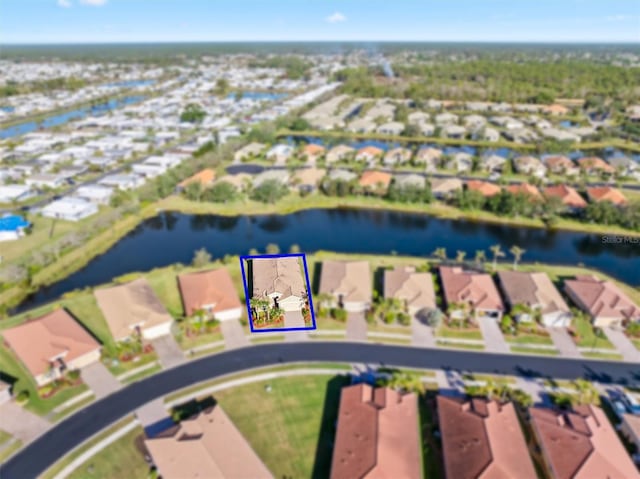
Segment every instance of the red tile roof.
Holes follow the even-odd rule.
[[[359,184],[364,187],[369,186],[376,186],[380,183],[384,188],[388,187],[391,181],[392,177],[390,173],[380,171],[368,170],[364,172],[359,180]]]
[[[565,289],[570,296],[574,299],[594,318],[602,317],[605,318],[615,318],[632,320],[635,319],[640,319],[640,308],[619,288],[613,282],[601,280],[594,276],[585,275],[581,275],[572,280],[566,280],[564,284]]]
[[[588,171],[592,171],[596,170],[601,171],[607,173],[611,173],[615,172],[615,168],[614,168],[599,157],[584,157],[577,160],[578,165],[583,169]]]
[[[562,185],[551,186],[544,188],[544,195],[547,197],[556,197],[561,199],[564,205],[574,208],[583,208],[587,206],[587,203],[581,195],[573,188],[569,186],[561,184]]]
[[[537,187],[527,183],[521,183],[517,184],[513,184],[506,187],[506,190],[513,194],[522,194],[530,196],[537,199],[541,198],[540,192]]]
[[[603,187],[595,187],[587,188],[587,194],[590,200],[595,202],[598,201],[609,201],[616,205],[623,205],[627,203],[627,200],[620,190],[610,187],[607,186]]]
[[[497,185],[491,183],[478,180],[471,180],[466,183],[467,189],[473,191],[477,191],[486,197],[490,197],[498,194],[501,192],[501,188]]]

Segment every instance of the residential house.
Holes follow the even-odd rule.
[[[458,116],[452,113],[446,112],[435,115],[434,120],[436,125],[441,126],[457,124],[459,120]]]
[[[600,158],[598,157],[583,157],[579,159],[578,158],[577,163],[581,170],[590,175],[607,174],[609,175],[615,173],[615,168],[610,165]]]
[[[365,261],[349,261],[327,260],[322,263],[321,276],[319,288],[319,294],[330,294],[334,299],[334,303],[348,311],[359,312],[367,310],[371,304],[372,298],[372,281],[369,262]]]
[[[540,449],[542,457],[551,477],[555,479],[609,479],[613,478],[628,479],[640,479],[640,474],[619,439],[614,428],[602,409],[593,405],[577,406],[573,411],[565,411],[535,407],[529,409],[531,427]]]
[[[331,181],[336,181],[351,182],[357,178],[357,174],[351,171],[343,169],[332,169],[327,176]]]
[[[567,157],[562,155],[555,155],[553,156],[548,156],[544,158],[544,162],[549,170],[550,171],[555,174],[574,176],[579,173],[579,169],[573,161]]]
[[[355,149],[349,146],[345,145],[337,145],[329,150],[326,155],[325,160],[328,165],[334,163],[338,161],[345,160],[349,159],[353,157],[355,153]]]
[[[430,272],[417,272],[414,267],[407,266],[403,267],[398,266],[392,270],[385,270],[383,282],[384,284],[384,290],[383,294],[385,299],[395,298],[400,300],[411,316],[413,316],[424,310],[428,310],[437,308],[436,298],[434,289],[433,278]]]
[[[266,149],[266,145],[261,143],[253,142],[246,145],[241,148],[234,153],[234,160],[236,163],[244,161],[249,159],[253,159],[257,157]]]
[[[196,479],[200,478],[215,479],[238,478],[265,479],[273,479],[273,476],[268,469],[220,406],[217,404],[209,408],[165,431],[145,440],[144,444],[159,474],[164,479]]]
[[[627,199],[619,189],[607,186],[603,187],[588,187],[586,191],[588,199],[592,202],[609,201],[615,205],[620,206],[627,204]]]
[[[545,187],[543,195],[548,198],[555,197],[559,198],[562,202],[570,211],[575,212],[586,207],[587,203],[581,195],[573,188],[564,184],[560,184],[558,185]]]
[[[544,164],[537,158],[530,156],[521,156],[513,159],[514,168],[518,173],[522,174],[531,175],[541,178],[545,176],[547,170]]]
[[[313,167],[305,168],[298,169],[294,172],[292,181],[298,188],[302,192],[311,192],[316,190],[318,185],[326,174],[326,170]]]
[[[447,199],[453,196],[457,191],[462,190],[463,186],[462,180],[455,178],[435,178],[431,180],[431,191],[433,196],[438,199]]]
[[[185,316],[190,317],[196,313],[202,311],[220,321],[235,320],[242,316],[243,308],[229,272],[226,268],[217,268],[203,271],[179,274],[178,280]]]
[[[498,155],[493,154],[488,156],[482,156],[480,160],[480,165],[482,170],[491,172],[498,171],[502,171],[503,167],[509,160],[503,157]]]
[[[393,180],[394,185],[400,189],[405,188],[415,188],[424,189],[426,186],[426,178],[421,175],[413,173],[409,173],[407,174],[398,174],[394,175]]]
[[[466,186],[467,190],[479,192],[483,196],[486,198],[494,196],[501,192],[501,187],[493,183],[488,182],[479,180],[470,180],[466,182]]]
[[[284,164],[294,153],[294,146],[287,144],[276,144],[269,149],[266,154],[266,158],[269,160],[273,160],[276,164]]]
[[[41,211],[42,216],[70,221],[79,221],[98,212],[98,206],[94,203],[85,200],[80,198],[72,197],[65,197],[54,201],[45,206]]]
[[[364,162],[369,163],[376,161],[383,156],[384,152],[382,149],[372,146],[367,146],[358,150],[355,156],[355,160]]]
[[[634,414],[624,413],[622,416],[622,420],[620,424],[619,429],[623,436],[627,438],[628,441],[636,447],[636,451],[640,451],[640,415]]]
[[[420,124],[428,122],[431,116],[427,113],[422,111],[415,111],[408,114],[408,123],[414,125],[420,125]]]
[[[421,147],[416,153],[413,160],[417,164],[425,164],[426,168],[426,171],[435,171],[439,168],[441,159],[443,154],[442,150],[436,148],[428,147]]]
[[[66,183],[65,179],[62,176],[54,174],[34,174],[25,179],[25,184],[28,186],[34,188],[40,188],[44,187],[54,189],[59,188],[65,185]]]
[[[0,242],[5,241],[17,240],[22,237],[31,225],[26,219],[21,216],[9,214],[6,214],[0,217]]]
[[[275,181],[283,185],[287,184],[290,178],[290,175],[288,171],[284,169],[267,169],[258,174],[254,176],[252,183],[253,188],[256,188],[268,181]]]
[[[496,142],[500,140],[500,132],[494,128],[486,127],[481,130],[481,131],[479,135],[480,136],[480,140],[483,141]]]
[[[376,132],[380,134],[387,135],[398,136],[402,134],[405,128],[404,124],[400,122],[393,121],[393,122],[384,123],[377,128]]]
[[[305,280],[300,259],[297,255],[288,257],[266,258],[258,258],[250,259],[249,267],[251,280],[253,298],[268,298],[273,301],[273,306],[282,308],[286,311],[300,311],[304,306],[308,296]]]
[[[392,175],[386,172],[373,170],[364,171],[358,182],[365,192],[373,193],[374,192],[380,194],[386,192],[388,189],[392,179]]]
[[[422,453],[417,396],[414,392],[404,394],[389,388],[375,388],[367,384],[358,384],[345,387],[341,391],[330,478],[335,479],[396,478],[422,478]]]
[[[430,123],[423,123],[419,125],[420,132],[422,136],[428,137],[432,137],[436,134],[435,133],[436,126]]]
[[[465,126],[471,130],[477,130],[485,126],[488,120],[483,116],[475,114],[473,114],[463,117],[463,122]]]
[[[544,107],[543,110],[544,113],[554,116],[565,116],[570,113],[570,109],[565,106],[560,104],[555,103]]]
[[[571,300],[583,311],[590,315],[593,325],[597,327],[607,327],[631,322],[640,321],[640,307],[633,302],[614,282],[606,280],[601,280],[594,276],[586,275],[578,275],[574,279],[565,281],[564,290]]]
[[[462,172],[471,172],[473,165],[473,157],[471,154],[464,152],[459,152],[454,154],[450,160],[446,163],[446,169],[453,170],[459,173]]]
[[[533,201],[537,201],[542,200],[542,195],[537,187],[528,183],[509,184],[505,189],[510,193],[514,195],[523,195],[528,197]]]
[[[153,164],[148,164],[144,163],[139,163],[133,164],[131,168],[133,173],[141,176],[148,179],[156,177],[166,173],[167,169],[163,165]]]
[[[628,119],[633,122],[639,122],[640,120],[640,105],[632,105],[628,107],[627,108],[625,112],[627,117],[627,119]]]
[[[206,168],[189,177],[180,182],[177,186],[178,191],[184,190],[188,185],[196,183],[200,184],[202,188],[206,188],[212,185],[216,177],[216,173],[214,169]]]
[[[530,322],[534,320],[535,312],[539,312],[542,324],[549,327],[568,327],[571,322],[571,315],[570,310],[560,294],[551,281],[546,273],[537,272],[499,271],[498,276],[498,281],[507,304],[512,312],[512,316],[517,322]],[[523,307],[515,315],[513,311],[516,306]]]
[[[537,476],[513,402],[500,403],[496,401],[479,398],[468,399],[439,395],[437,399],[437,410],[444,462],[445,475],[446,479],[478,479],[483,478],[536,479]]]
[[[371,133],[376,131],[377,126],[375,122],[370,118],[357,118],[347,124],[346,131],[351,132],[364,134]]]
[[[100,360],[101,344],[64,309],[58,309],[52,312],[9,329],[4,330],[2,334],[4,341],[20,360],[34,378],[39,387],[60,377],[67,371],[78,370]]]
[[[139,336],[146,340],[150,340],[170,334],[173,320],[154,292],[145,278],[140,278],[127,283],[105,288],[95,289],[94,295],[106,321],[113,338],[117,341],[125,340],[133,336]]]
[[[451,317],[458,318],[465,316],[465,311],[470,312],[475,316],[499,319],[505,309],[499,293],[490,275],[473,271],[464,270],[460,267],[450,267],[440,266],[439,273],[445,299]]]
[[[322,145],[311,143],[304,146],[301,151],[301,157],[310,163],[314,164],[325,154],[326,150]]]
[[[113,187],[123,191],[134,189],[139,187],[143,185],[146,181],[144,177],[138,175],[132,174],[112,174],[114,175],[109,175],[100,180],[99,183],[100,184]]]
[[[441,131],[441,136],[448,138],[457,139],[461,139],[465,138],[467,134],[467,130],[464,126],[452,124],[443,125]]]
[[[30,186],[25,185],[13,184],[6,185],[0,185],[0,203],[22,202],[34,197],[36,193],[32,190]]]
[[[77,188],[74,194],[74,196],[92,203],[100,205],[108,205],[113,194],[113,189],[109,187],[98,185],[85,185]]]
[[[406,148],[398,147],[397,148],[393,148],[387,151],[383,159],[383,163],[388,166],[403,164],[408,162],[411,160],[412,154],[411,150]]]

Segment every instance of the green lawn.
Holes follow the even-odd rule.
[[[331,318],[322,318],[316,317],[316,323],[317,329],[328,330],[346,330],[346,322],[342,322]]]
[[[187,336],[183,334],[176,335],[176,340],[182,349],[187,351],[196,347],[220,341],[222,341],[224,338],[219,328],[217,330],[192,336]]]
[[[443,347],[460,349],[471,350],[484,350],[485,348],[483,344],[469,344],[463,343],[449,342],[441,340],[437,340],[437,345]]]
[[[376,322],[375,324],[367,324],[367,332],[378,332],[398,334],[411,334],[411,330],[410,326],[404,326],[393,324],[388,325],[380,322]]]
[[[464,329],[452,328],[442,325],[435,331],[435,337],[447,338],[466,339],[481,340],[483,339],[481,331],[478,329]]]
[[[640,338],[631,338],[632,343],[633,343],[636,348],[636,349],[640,350]]]
[[[554,349],[530,348],[525,347],[527,346],[512,346],[511,351],[515,353],[531,354],[538,355],[556,356],[560,353]]]
[[[505,339],[508,343],[521,344],[537,344],[552,345],[553,342],[549,336],[540,335],[534,334],[519,334],[515,336],[509,335],[504,335]]]
[[[136,369],[149,363],[158,360],[157,352],[153,351],[154,352],[147,353],[140,356],[135,360],[123,362],[118,360],[115,364],[112,360],[103,360],[103,361],[109,370],[114,376],[118,376],[132,370]]]
[[[615,353],[610,353],[592,352],[581,352],[582,356],[593,359],[614,360],[622,360],[623,356],[619,354]]]
[[[137,427],[124,436],[106,447],[83,464],[67,477],[71,479],[118,479],[122,478],[141,479],[147,479],[150,469],[142,454],[137,448],[135,442],[137,437],[143,434],[142,427]]]
[[[131,376],[129,376],[122,380],[122,384],[129,384],[131,383],[152,375],[162,370],[162,366],[159,364],[154,365],[154,366],[144,370]]]
[[[12,438],[11,434],[1,429],[0,430],[0,445],[4,444]]]
[[[411,339],[409,338],[406,339],[402,338],[384,337],[380,337],[368,336],[368,341],[370,342],[386,344],[402,344],[406,345],[411,344]]]
[[[581,315],[574,317],[573,321],[573,325],[579,337],[577,341],[577,346],[600,349],[615,349],[613,345],[603,334],[597,336],[589,320]]]
[[[268,335],[260,336],[259,333],[255,333],[250,339],[251,343],[253,344],[268,343],[273,342],[284,341],[286,336],[282,335]]]
[[[216,398],[231,419],[277,479],[289,477],[294,478],[328,477],[330,469],[332,450],[331,445],[335,434],[334,427],[338,411],[340,388],[349,384],[348,378],[340,376],[310,376],[302,377],[279,378],[274,380],[246,385],[218,393]],[[266,392],[265,387],[268,383],[272,388],[271,392]]]
[[[22,447],[22,441],[16,440],[3,449],[0,451],[0,464],[2,463],[14,453]],[[3,441],[0,445],[8,444],[8,441]]]

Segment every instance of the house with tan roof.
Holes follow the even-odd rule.
[[[514,169],[521,174],[532,175],[541,178],[545,176],[547,169],[545,165],[538,158],[531,156],[518,156],[513,161]]]
[[[581,195],[573,188],[564,184],[560,184],[553,186],[549,186],[544,189],[543,193],[546,198],[550,198],[554,197],[559,198],[566,207],[571,211],[575,211],[580,210],[586,207],[587,203]]]
[[[383,193],[387,191],[392,179],[392,175],[386,172],[373,170],[367,170],[362,173],[362,175],[358,181],[359,185],[367,192],[374,192]]]
[[[273,306],[282,308],[286,311],[299,311],[303,308],[308,297],[308,293],[300,259],[297,255],[287,257],[265,258],[255,258],[248,260],[248,267],[251,284],[252,298],[270,298],[273,302]]]
[[[439,395],[437,399],[438,422],[441,436],[445,470],[445,478],[450,479],[477,479],[486,478],[533,479],[537,477],[513,403],[509,402],[503,404],[481,398],[466,399]]]
[[[479,193],[486,198],[491,197],[497,195],[501,192],[501,187],[493,183],[488,182],[479,180],[470,180],[466,182],[466,189],[470,191],[475,191]]]
[[[349,146],[345,145],[337,145],[329,150],[326,155],[325,160],[328,165],[336,162],[342,160],[347,160],[355,155],[355,149]]]
[[[326,294],[331,295],[334,299],[334,304],[344,308],[348,311],[359,312],[367,310],[371,304],[372,298],[372,280],[369,261],[349,261],[327,260],[322,263],[321,275],[319,289],[319,294]]]
[[[179,274],[178,280],[185,316],[190,317],[199,311],[203,311],[221,321],[237,319],[241,317],[243,309],[231,277],[226,267],[202,271]]]
[[[244,146],[234,153],[234,161],[239,162],[255,158],[262,154],[266,150],[267,145],[260,143],[254,142]]]
[[[330,477],[332,479],[401,478],[422,478],[422,459],[418,407],[418,399],[415,393],[402,394],[390,388],[375,388],[367,384],[358,384],[342,388],[341,392]]]
[[[216,405],[189,419],[184,420],[172,428],[146,440],[145,445],[162,479],[228,479],[232,478],[273,479],[273,475],[251,447],[220,406]]]
[[[444,296],[451,317],[464,317],[466,311],[471,311],[476,316],[499,319],[505,310],[502,300],[493,280],[489,274],[466,270],[459,267],[442,266],[438,268]]]
[[[541,200],[542,196],[540,192],[537,187],[528,183],[518,183],[509,185],[505,188],[508,192],[514,195],[523,195],[529,197],[532,201]]]
[[[577,160],[577,163],[581,170],[585,171],[588,174],[601,174],[599,173],[611,174],[615,173],[615,168],[614,168],[599,157],[584,157]]]
[[[38,386],[42,386],[60,377],[67,371],[80,369],[100,360],[101,344],[64,309],[58,309],[52,312],[9,329],[4,330],[2,334],[4,341],[23,364],[34,378]]]
[[[527,272],[509,271],[498,271],[498,282],[501,288],[508,306],[512,311],[515,306],[523,306],[531,311],[522,311],[513,317],[519,322],[528,322],[533,321],[534,311],[539,311],[541,322],[545,325],[551,327],[569,327],[572,318],[569,307],[551,281],[546,273],[538,272],[531,273]]]
[[[551,409],[534,407],[529,409],[531,426],[540,448],[546,466],[553,479],[640,479],[640,474],[618,437],[615,430],[603,410],[593,405],[575,407],[574,411],[565,412]]]
[[[410,315],[415,315],[422,310],[435,309],[437,306],[432,274],[428,272],[417,272],[414,267],[408,266],[402,267],[398,266],[392,270],[385,270],[383,282],[384,284],[384,290],[383,294],[385,299],[396,298],[403,302]]]
[[[418,164],[425,164],[426,168],[426,171],[435,171],[439,168],[441,159],[443,155],[442,150],[436,148],[428,147],[421,147],[416,153],[414,157],[413,161]]]
[[[398,147],[390,149],[386,152],[383,159],[383,163],[388,166],[398,165],[406,163],[410,161],[412,156],[412,151],[406,148]]]
[[[640,309],[613,281],[602,280],[590,275],[578,275],[574,279],[565,281],[564,286],[565,292],[580,309],[590,315],[593,325],[597,327],[605,327],[623,324],[629,322],[640,321]]]
[[[98,305],[102,311],[113,338],[117,341],[124,340],[132,336],[140,336],[144,339],[151,340],[171,333],[171,327],[173,320],[145,278],[139,278],[133,281],[123,284],[105,288],[97,289],[94,292]]]
[[[372,146],[365,146],[367,147],[360,148],[357,152],[355,156],[355,160],[359,161],[363,161],[367,163],[376,161],[383,156],[384,152],[382,149]]]
[[[564,175],[574,176],[579,173],[579,169],[573,161],[567,157],[562,155],[556,155],[552,156],[546,157],[544,161],[547,167],[552,173]]]
[[[590,187],[586,189],[587,195],[590,201],[594,202],[605,201],[609,201],[615,205],[620,206],[627,204],[627,200],[623,193],[619,189],[607,186],[602,187]]]
[[[544,107],[543,110],[544,112],[553,116],[564,116],[570,113],[570,109],[561,104],[555,103]]]
[[[455,178],[435,178],[431,180],[431,191],[433,196],[438,199],[446,199],[451,197],[458,191],[463,189],[463,183],[461,179]]]
[[[316,190],[317,187],[326,174],[326,170],[321,168],[310,167],[308,168],[301,168],[294,171],[292,181],[301,191],[310,192]]]

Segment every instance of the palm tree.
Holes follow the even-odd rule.
[[[437,248],[431,255],[437,258],[442,262],[445,262],[447,259],[447,255],[446,248]]]
[[[477,265],[478,266],[479,266],[486,261],[486,252],[483,250],[476,250],[475,255],[475,261]]]
[[[501,248],[501,245],[497,244],[490,247],[493,257],[493,269],[495,272],[497,265],[497,258],[500,257],[504,257],[505,255]]]
[[[513,268],[514,272],[517,268],[517,263],[521,260],[522,256],[526,251],[527,250],[523,249],[516,245],[515,245],[510,248],[509,252],[513,255],[514,259]]]
[[[461,263],[463,263],[466,255],[466,252],[461,250],[458,250],[456,254],[456,262]]]

